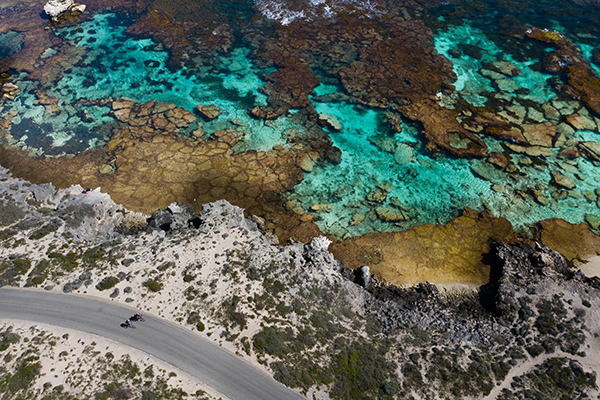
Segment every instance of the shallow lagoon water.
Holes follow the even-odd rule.
[[[307,210],[314,204],[331,206],[331,212],[317,211],[316,221],[321,229],[340,238],[373,232],[405,229],[426,223],[443,224],[458,216],[464,207],[480,210],[487,209],[495,216],[507,218],[517,230],[526,230],[540,220],[551,218],[561,218],[573,223],[584,222],[586,214],[600,216],[596,200],[596,191],[600,186],[600,168],[584,158],[568,161],[557,159],[558,148],[552,149],[553,156],[542,159],[513,153],[509,159],[521,171],[517,179],[482,160],[462,160],[428,152],[424,147],[416,128],[404,123],[402,134],[392,134],[378,131],[378,122],[383,116],[381,111],[361,110],[350,104],[332,104],[316,103],[317,111],[335,115],[344,127],[342,131],[329,134],[334,144],[342,150],[342,163],[338,166],[318,168],[296,187],[294,198],[299,200]],[[519,62],[510,54],[505,53],[479,29],[466,23],[437,33],[435,40],[436,49],[452,61],[457,76],[455,98],[440,100],[444,105],[450,107],[460,98],[478,107],[484,107],[490,96],[498,95],[518,107],[528,101],[543,104],[550,103],[557,95],[547,82],[551,75],[530,68],[539,60],[529,59]],[[381,206],[392,208],[398,207],[390,198],[395,197],[400,203],[407,220],[394,223],[382,222],[373,211],[378,205],[365,202],[368,193],[376,187],[388,185],[388,198]],[[392,154],[380,150],[370,142],[369,137],[386,134],[395,144],[408,142],[415,151],[415,157],[409,164],[399,165]],[[505,87],[492,85],[492,80],[480,73],[486,64],[496,61],[510,61],[522,71],[516,77],[503,77],[500,81]],[[552,171],[557,171],[576,182],[576,189],[566,194],[563,189],[553,184]],[[587,141],[600,141],[600,134],[596,131],[579,131],[566,138]],[[480,53],[475,57],[462,52],[461,57],[452,57],[450,51],[466,44]],[[492,138],[483,136],[490,151],[504,152],[502,143]],[[544,206],[528,194],[534,188],[550,201]],[[542,113],[529,110],[526,118],[538,118],[537,123],[547,121]],[[364,214],[364,221],[354,226],[352,219],[355,214]],[[332,92],[332,87],[321,86],[316,89],[318,95]],[[590,58],[591,48],[583,48]]]
[[[123,98],[142,103],[151,100],[169,102],[193,112],[198,104],[215,104],[224,112],[217,120],[205,122],[203,128],[208,132],[235,127],[228,121],[237,120],[246,125],[247,137],[245,148],[267,151],[278,145],[286,145],[281,133],[293,125],[284,116],[271,125],[248,117],[248,109],[257,105],[266,105],[266,96],[259,92],[258,88],[266,83],[260,78],[274,70],[257,68],[248,57],[249,49],[237,48],[226,57],[222,57],[218,64],[210,67],[200,67],[192,72],[185,67],[173,72],[166,66],[170,54],[151,39],[136,39],[124,33],[130,21],[120,19],[113,13],[95,14],[92,19],[71,27],[59,29],[59,35],[85,49],[85,56],[68,70],[63,72],[64,77],[46,93],[59,98],[61,107],[68,107],[78,100],[90,99]],[[111,108],[83,105],[78,111],[85,109],[95,121],[88,123],[76,117],[69,120],[64,113],[49,119],[44,116],[44,106],[34,106],[35,96],[29,89],[36,88],[36,83],[23,80],[21,84],[23,93],[12,106],[21,112],[14,120],[13,136],[22,142],[24,148],[36,148],[33,153],[53,155],[71,154],[104,144],[107,135],[97,135],[86,141],[81,141],[71,133],[76,125],[90,131],[98,131],[97,127],[115,121],[106,115]],[[36,124],[41,127],[37,132],[47,136],[47,140],[31,140],[26,133],[27,127],[18,125],[24,119],[24,125]],[[79,145],[64,148],[70,140],[77,141]]]
[[[525,229],[541,219],[557,217],[576,223],[583,221],[586,214],[600,216],[594,195],[599,187],[599,167],[582,158],[566,161],[557,158],[558,148],[552,148],[552,157],[530,157],[512,152],[505,153],[520,172],[516,178],[482,160],[465,160],[428,152],[417,127],[404,120],[401,133],[390,132],[383,122],[386,112],[347,103],[326,103],[313,101],[317,112],[335,115],[344,127],[340,132],[330,132],[331,141],[343,152],[341,164],[315,167],[288,197],[297,200],[306,211],[314,205],[327,205],[315,213],[315,221],[324,232],[340,238],[374,232],[401,230],[426,223],[443,224],[456,217],[466,206],[477,210],[487,209],[495,216],[508,218],[517,229]],[[121,20],[111,13],[100,13],[76,26],[57,29],[59,35],[85,51],[85,57],[77,60],[55,87],[46,92],[60,98],[59,108],[65,109],[83,99],[128,98],[141,103],[150,100],[167,101],[192,111],[199,104],[216,104],[224,113],[214,121],[204,123],[204,131],[211,132],[232,127],[230,120],[235,119],[247,124],[244,148],[268,151],[277,145],[287,145],[281,133],[294,126],[291,118],[285,116],[267,123],[250,118],[247,111],[254,106],[266,104],[266,97],[257,89],[266,83],[262,77],[274,70],[258,68],[249,57],[249,49],[240,46],[211,66],[183,67],[176,70],[168,66],[169,52],[151,39],[134,38],[124,32],[131,21]],[[551,75],[540,72],[537,56],[547,50],[537,49],[529,58],[519,54],[512,54],[478,21],[465,19],[459,24],[449,23],[436,31],[434,42],[437,51],[452,61],[457,78],[454,97],[440,97],[440,102],[450,108],[463,100],[475,106],[484,106],[494,96],[512,104],[513,109],[526,108],[529,103],[554,104],[557,95],[547,82]],[[109,107],[80,104],[75,112],[62,112],[48,119],[43,106],[33,104],[36,99],[33,91],[40,86],[21,75],[19,82],[23,93],[10,105],[21,112],[13,120],[12,134],[23,148],[37,148],[37,154],[71,154],[103,144],[111,131],[105,128],[114,122]],[[512,62],[522,71],[516,76],[498,78],[486,71],[486,65],[501,60]],[[403,210],[406,221],[384,222],[378,218],[375,210],[377,206]],[[552,183],[552,171],[557,171],[576,182],[576,189],[566,192]],[[365,197],[378,186],[387,189],[387,199],[379,205],[365,204]],[[590,130],[569,133],[565,139],[600,141],[600,133]],[[505,144],[493,138],[482,136],[491,151],[505,152]],[[595,47],[593,41],[576,39],[588,61]],[[532,109],[526,109],[528,122],[546,122],[545,116]],[[338,87],[322,84],[315,89],[316,96],[339,91]],[[549,200],[549,205],[542,205],[529,194],[533,188]],[[399,162],[396,153],[399,148],[414,155]],[[92,121],[82,121],[77,112],[86,109]],[[41,59],[50,59],[58,53],[49,47]],[[18,38],[12,34],[0,38],[13,45]],[[551,21],[550,25],[559,29],[564,21]],[[458,57],[452,50],[460,50]]]

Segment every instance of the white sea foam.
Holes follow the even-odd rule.
[[[265,17],[276,21],[285,26],[296,20],[312,21],[319,18],[324,19],[331,18],[343,12],[351,14],[359,14],[368,18],[372,18],[377,15],[383,14],[385,8],[375,0],[309,0],[303,4],[299,5],[297,0],[255,0],[255,6]]]

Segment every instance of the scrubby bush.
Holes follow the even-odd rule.
[[[34,240],[38,240],[59,229],[63,224],[62,220],[57,219],[53,219],[46,224],[41,227],[33,232],[29,237],[29,239]]]
[[[159,282],[158,281],[149,279],[143,282],[142,285],[147,288],[151,291],[154,292],[159,292],[161,289],[162,291],[162,284]]]
[[[25,214],[23,210],[17,206],[16,202],[12,201],[5,202],[0,202],[0,225],[8,225],[13,223],[23,218],[24,218]]]
[[[266,327],[261,331],[254,335],[253,340],[253,344],[256,351],[261,352],[265,352],[273,356],[279,357],[283,357],[287,351],[287,347],[285,343],[285,332],[275,327],[269,326],[271,327]]]
[[[114,287],[116,284],[120,282],[119,278],[113,276],[109,276],[104,278],[101,282],[96,285],[96,288],[101,291],[107,290]]]

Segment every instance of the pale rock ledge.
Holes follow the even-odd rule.
[[[74,2],[74,0],[49,0],[44,6],[44,10],[46,14],[50,17],[52,21],[57,21],[59,17],[63,15],[68,12],[75,13],[83,13],[87,7],[83,4],[79,4]]]

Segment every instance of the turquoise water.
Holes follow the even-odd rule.
[[[582,141],[600,142],[599,121],[581,104],[555,91],[557,77],[543,72],[540,59],[551,49],[542,44],[523,40],[519,32],[528,24],[558,30],[580,47],[584,58],[590,62],[594,50],[600,46],[600,34],[594,16],[579,8],[576,13],[556,2],[500,4],[496,2],[455,3],[442,6],[425,17],[433,29],[435,49],[451,61],[457,78],[453,94],[438,94],[440,104],[449,108],[488,107],[518,128],[548,122],[560,129],[545,156],[528,156],[508,147],[513,144],[476,132],[490,150],[505,154],[512,166],[510,172],[498,168],[485,160],[466,160],[428,152],[419,127],[403,119],[396,111],[370,108],[348,102],[321,102],[320,95],[345,92],[333,84],[319,84],[311,97],[316,112],[337,117],[343,129],[326,133],[341,151],[341,164],[318,166],[286,197],[313,214],[322,231],[340,238],[374,232],[403,230],[426,223],[443,224],[460,214],[465,207],[489,211],[495,216],[508,218],[517,229],[526,230],[541,219],[557,217],[577,224],[592,215],[599,217],[600,164],[580,157],[570,161],[557,157],[564,148]],[[294,110],[274,121],[260,121],[250,118],[247,112],[255,106],[267,104],[267,97],[258,90],[274,68],[259,68],[252,59],[251,45],[238,39],[230,53],[207,60],[194,60],[186,66],[172,66],[168,49],[149,38],[133,37],[124,32],[133,20],[120,18],[112,13],[100,13],[74,26],[56,29],[64,47],[46,48],[39,63],[48,62],[68,46],[72,46],[73,65],[61,72],[64,77],[47,89],[23,74],[15,76],[22,93],[12,102],[4,103],[0,112],[20,111],[13,119],[12,135],[18,146],[38,155],[72,154],[105,144],[117,124],[108,106],[90,104],[89,99],[125,98],[141,103],[151,100],[171,102],[193,112],[198,104],[215,104],[224,111],[218,119],[202,124],[208,134],[220,129],[243,129],[246,138],[235,150],[254,149],[268,151],[277,145],[288,146],[285,130],[295,129],[300,136],[309,129]],[[297,24],[334,17],[339,9],[328,9],[323,1],[314,1],[298,12],[282,3],[261,1],[254,12],[247,6],[229,9],[225,1],[220,3],[233,26],[237,15],[245,15],[244,24],[258,17],[260,11],[274,24]],[[19,52],[23,39],[21,33],[10,31],[0,35],[0,57]],[[61,100],[55,109],[34,104],[39,88]],[[568,115],[576,113],[592,122],[593,128],[578,131],[565,122]],[[376,20],[385,10],[374,2],[360,2],[365,18]],[[335,82],[335,76],[319,76],[323,82]],[[572,186],[569,190],[556,184],[557,178]],[[317,76],[323,69],[318,65],[310,65]],[[460,113],[459,122],[469,119],[467,113]],[[338,4],[358,6],[354,0]],[[390,121],[397,121],[400,133]]]
[[[517,173],[504,172],[484,160],[463,160],[430,153],[425,149],[417,129],[403,121],[401,133],[388,132],[381,124],[385,112],[365,109],[346,103],[336,104],[316,103],[315,108],[319,112],[335,115],[344,127],[341,132],[330,132],[333,143],[343,151],[341,165],[318,168],[299,184],[291,198],[300,202],[306,211],[319,204],[315,219],[322,230],[340,238],[374,232],[405,229],[426,223],[443,224],[457,216],[465,206],[478,210],[488,209],[495,216],[508,218],[517,229],[526,230],[539,220],[558,217],[574,223],[584,222],[586,214],[600,216],[596,191],[600,186],[600,167],[583,158],[568,161],[557,158],[559,148],[551,148],[552,157],[534,157],[505,151],[504,143],[481,135],[491,151],[507,153]],[[560,99],[547,81],[552,76],[536,69],[535,64],[540,60],[526,58],[518,61],[510,54],[505,53],[481,30],[466,23],[437,33],[435,40],[436,49],[451,60],[457,77],[453,98],[441,98],[440,103],[451,108],[461,99],[481,108],[492,98],[501,100],[505,111],[499,110],[516,124],[547,122],[543,107],[550,104],[589,116],[586,110]],[[519,69],[518,76],[508,76],[486,70],[486,65],[498,61],[507,61]],[[600,141],[600,133],[588,130],[565,133],[564,140]],[[402,221],[384,222],[377,216],[377,207],[400,210],[406,219]],[[415,156],[406,164],[396,162],[393,152],[400,144],[409,145]],[[567,191],[553,183],[553,172],[557,172],[574,181],[576,188]],[[367,195],[377,187],[385,187],[388,195],[381,204],[368,203]],[[480,53],[473,57],[463,51],[460,57],[452,57],[450,50],[462,48]],[[323,85],[317,88],[317,95],[335,92],[335,88]],[[583,47],[587,58],[592,49]],[[541,197],[533,197],[534,189]]]
[[[592,60],[592,53],[594,49],[594,46],[587,44],[581,44],[580,42],[579,46],[580,46],[583,53],[584,58],[589,61],[591,65],[594,69],[596,73],[600,75],[600,66],[597,65],[591,62]]]
[[[251,149],[267,151],[278,145],[286,145],[281,133],[296,125],[285,116],[269,124],[250,118],[248,112],[252,107],[266,105],[266,96],[257,90],[266,82],[261,78],[275,69],[258,69],[248,57],[250,49],[239,47],[225,57],[221,57],[215,65],[191,69],[184,67],[174,71],[168,65],[169,53],[151,39],[135,39],[124,33],[130,21],[120,19],[113,13],[101,13],[75,26],[61,29],[58,33],[81,50],[72,68],[61,73],[65,76],[46,93],[60,98],[60,114],[48,119],[44,107],[33,104],[36,99],[32,90],[37,88],[37,83],[28,81],[24,76],[20,83],[23,93],[11,107],[21,112],[12,120],[15,124],[11,132],[22,148],[28,148],[35,154],[61,155],[78,153],[92,147],[101,146],[109,137],[109,132],[102,132],[98,127],[116,123],[108,114],[110,107],[78,105],[76,101],[90,99],[124,98],[141,103],[155,99],[159,101],[169,102],[193,112],[198,104],[215,104],[224,111],[218,119],[203,123],[203,129],[208,132],[242,127],[246,134],[246,141],[240,146],[240,150]],[[95,121],[86,122],[76,115],[85,109]],[[51,49],[45,52],[46,58],[53,57],[56,52]],[[82,141],[85,131],[89,137]]]
[[[16,31],[11,30],[0,34],[0,59],[11,56],[21,50],[23,46],[24,35]]]
[[[453,62],[453,70],[457,76],[457,80],[453,83],[460,97],[466,100],[474,106],[484,107],[491,94],[507,94],[513,97],[544,103],[556,96],[553,90],[548,86],[547,80],[553,76],[530,68],[539,60],[530,59],[518,62],[509,54],[505,53],[480,29],[473,27],[468,22],[458,26],[450,26],[448,30],[439,32],[434,38],[435,49]],[[487,69],[483,66],[496,61],[507,61],[516,65],[521,70],[518,76],[510,77]],[[460,57],[453,57],[450,51],[464,49],[466,44],[479,58],[472,56],[467,52],[462,51]],[[496,80],[496,85],[491,84]]]

